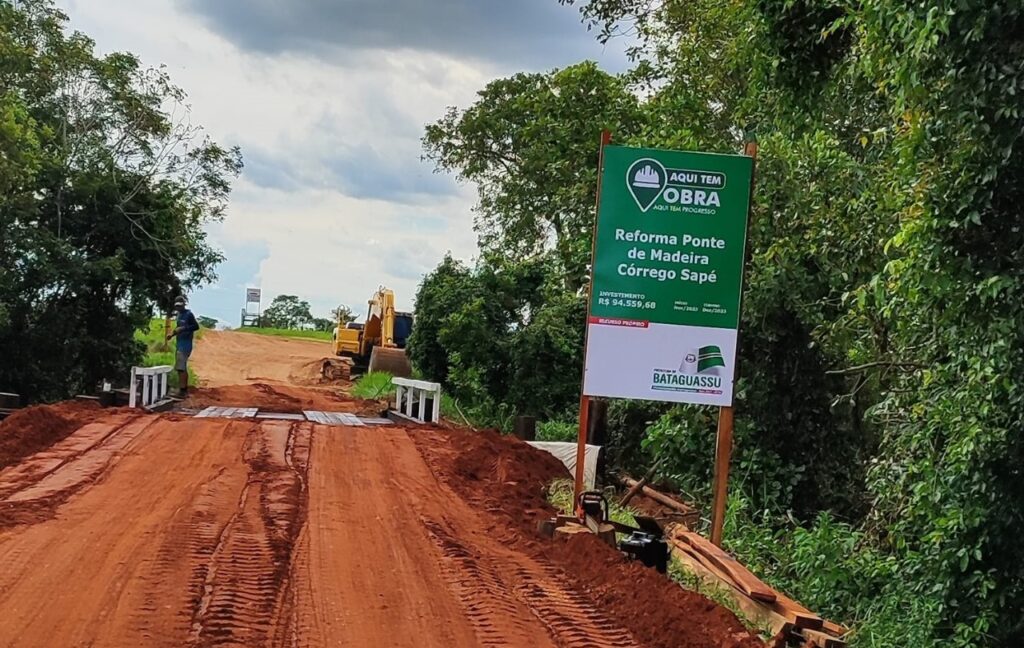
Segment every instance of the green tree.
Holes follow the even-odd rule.
[[[444,118],[427,127],[423,142],[427,158],[435,162],[439,169],[456,172],[460,179],[477,183],[479,194],[476,224],[483,250],[511,261],[523,261],[552,250],[564,283],[572,291],[582,286],[589,257],[591,222],[595,198],[597,157],[600,131],[607,128],[624,137],[638,130],[640,115],[638,101],[623,79],[601,71],[590,61],[547,74],[521,74],[491,82],[479,94],[478,102],[464,110],[449,108]]]
[[[309,303],[294,295],[279,295],[274,298],[269,306],[261,314],[261,324],[266,327],[288,329],[296,329],[306,327],[313,324],[314,320]]]
[[[5,55],[0,71],[0,353],[0,387],[32,399],[54,399],[90,389],[102,379],[121,380],[143,352],[133,340],[133,332],[147,323],[153,311],[168,312],[174,296],[211,280],[221,255],[207,243],[204,225],[222,217],[231,179],[241,167],[239,151],[220,148],[186,120],[173,121],[170,114],[181,114],[185,97],[162,70],[145,69],[131,53],[95,54],[93,42],[81,33],[67,31],[67,17],[46,0],[26,0],[18,3],[0,2],[0,49]]]
[[[811,482],[818,492],[802,509],[831,506],[860,524],[864,533],[822,522],[801,536],[816,542],[846,532],[858,549],[838,570],[851,570],[831,587],[851,588],[842,614],[865,620],[858,640],[869,646],[1013,646],[1024,640],[1019,610],[1024,603],[1021,545],[1024,493],[1015,472],[1024,451],[1020,412],[1024,363],[1021,300],[1024,240],[1018,208],[1023,186],[1024,48],[1014,32],[1024,24],[1024,8],[1017,3],[980,1],[913,3],[878,0],[856,3],[831,1],[650,3],[645,0],[595,0],[578,4],[607,38],[628,26],[637,33],[638,78],[659,89],[654,103],[671,104],[693,87],[718,115],[738,127],[756,127],[763,135],[750,281],[744,321],[743,367],[738,420],[754,434],[738,429],[740,475],[804,471],[843,476],[825,456],[795,467],[780,439],[803,427],[792,439],[812,454],[848,434],[853,443],[837,454],[854,470],[830,487],[827,480]],[[683,416],[651,430],[656,440],[680,448],[708,433],[708,425]],[[810,563],[791,563],[784,548],[772,559],[796,588],[814,579]],[[825,492],[855,481],[864,472],[863,502],[840,503]],[[801,477],[773,499],[788,507],[806,490]],[[681,478],[694,477],[684,460],[675,464]],[[744,496],[757,497],[746,479]],[[883,589],[871,584],[883,572]]]
[[[336,320],[329,318],[319,318],[315,317],[310,321],[314,329],[320,331],[333,331],[337,324]]]
[[[561,289],[553,290],[544,287],[555,263],[539,259],[530,262],[512,263],[488,256],[472,269],[447,256],[437,268],[425,277],[416,296],[416,325],[409,343],[409,355],[415,366],[429,378],[443,383],[454,395],[472,402],[508,405],[517,413],[560,417],[578,397],[578,384],[566,375],[580,376],[583,310],[582,299]]]

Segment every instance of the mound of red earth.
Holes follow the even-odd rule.
[[[495,526],[489,530],[503,542],[557,566],[592,596],[595,604],[629,630],[636,639],[653,648],[764,648],[764,643],[745,629],[733,613],[697,593],[684,589],[655,571],[625,559],[620,553],[588,533],[554,540],[541,537],[536,523],[557,513],[546,500],[545,490],[552,480],[568,474],[559,460],[515,438],[487,431],[477,433],[451,429],[424,429],[410,433],[428,465],[448,486],[468,501],[491,514]]]
[[[93,418],[100,408],[97,403],[86,401],[68,401],[50,405],[31,406],[15,412],[0,422],[0,468],[10,466],[35,453],[45,449],[60,441]]]
[[[256,407],[266,411],[289,413],[296,413],[308,410],[343,412],[374,416],[381,414],[381,406],[373,401],[363,401],[347,396],[338,388],[327,388],[295,387],[281,384],[256,383],[252,384],[193,389],[183,405],[193,408],[204,408],[208,406],[231,407]]]

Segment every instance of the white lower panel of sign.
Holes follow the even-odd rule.
[[[613,397],[727,406],[732,404],[737,332],[731,329],[686,326],[651,323],[644,327],[590,323],[589,328],[584,387],[584,394],[590,396]]]

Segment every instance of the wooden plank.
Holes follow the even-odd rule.
[[[769,603],[775,602],[778,598],[777,592],[765,584],[741,564],[733,557],[698,534],[683,530],[676,536],[707,557],[719,568],[730,575],[736,585],[749,596],[758,600]]]
[[[305,421],[306,418],[303,414],[293,413],[265,412],[261,412],[256,415],[257,420],[274,420]]]
[[[392,425],[395,423],[389,419],[385,418],[373,417],[365,417],[360,419],[365,425],[377,426],[382,425]]]
[[[820,616],[806,608],[794,600],[781,593],[776,592],[777,599],[773,606],[789,618],[794,619],[797,627],[814,630],[819,630],[823,628],[824,621]]]
[[[304,411],[304,415],[306,416],[307,420],[314,422],[323,424],[327,423],[322,411]]]
[[[698,558],[696,552],[688,545],[680,541],[670,538],[670,547],[673,555],[688,571],[720,589],[748,619],[752,624],[770,628],[773,635],[782,633],[784,637],[790,637],[794,626],[792,622],[763,603],[752,599],[734,585],[728,575],[718,570],[710,568]]]
[[[818,648],[846,648],[847,644],[845,640],[822,630],[800,629],[796,631],[805,639],[813,642],[814,646]]]
[[[11,410],[21,408],[21,398],[19,394],[4,392],[0,392],[0,408]]]
[[[846,627],[840,624],[826,619],[823,623],[823,630],[836,637],[843,637],[849,633],[849,628]]]

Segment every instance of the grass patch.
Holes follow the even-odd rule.
[[[576,441],[578,437],[578,426],[575,422],[553,421],[544,421],[537,424],[537,440],[551,442],[569,442]]]
[[[333,340],[333,333],[330,331],[308,330],[299,330],[272,328],[250,327],[241,327],[235,330],[244,332],[271,336],[328,341]]]
[[[393,376],[385,372],[370,372],[358,378],[349,392],[355,397],[368,400],[379,400],[387,397],[395,390],[392,381]]]
[[[476,403],[463,399],[457,399],[446,393],[442,393],[441,409],[442,417],[478,430],[485,429],[493,429],[507,435],[512,432],[515,416],[514,409],[504,404],[495,405],[489,402],[482,402]]]

